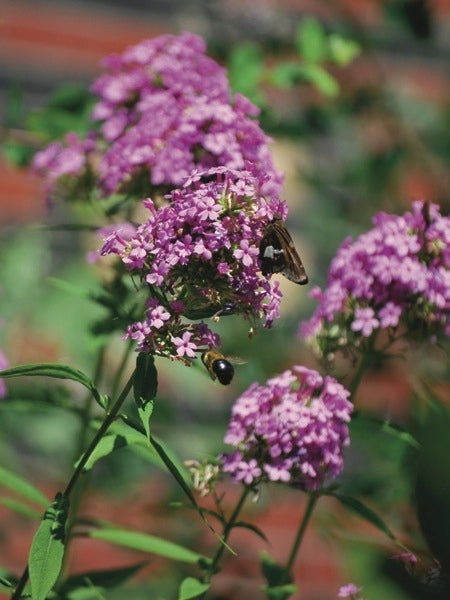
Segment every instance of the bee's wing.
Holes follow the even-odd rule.
[[[233,364],[238,365],[243,365],[247,363],[248,361],[238,356],[228,356],[227,354],[226,359]]]

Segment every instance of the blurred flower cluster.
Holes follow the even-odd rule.
[[[106,238],[101,254],[118,254],[127,269],[148,287],[150,296],[146,306],[145,319],[129,326],[127,336],[136,341],[139,350],[179,359],[194,358],[196,353],[219,344],[218,336],[212,333],[205,324],[189,324],[181,318],[199,319],[222,314],[242,313],[247,318],[264,318],[267,326],[278,316],[281,296],[277,283],[259,274],[259,246],[266,227],[275,215],[286,216],[286,205],[277,199],[263,196],[261,190],[265,183],[251,173],[219,167],[200,173],[193,173],[182,188],[174,190],[167,197],[168,203],[157,210],[150,199],[143,201],[151,216],[131,236],[128,227],[124,236],[119,228]]]
[[[353,583],[350,583],[343,586],[341,586],[338,592],[338,598],[348,598],[351,600],[364,600],[360,594],[362,588],[357,586]]]
[[[440,334],[450,336],[450,217],[441,216],[438,206],[422,202],[414,202],[412,211],[400,216],[380,213],[374,217],[374,228],[363,234],[354,242],[349,238],[345,240],[331,263],[326,289],[314,288],[310,295],[320,302],[311,319],[300,326],[300,334],[312,342],[320,354],[328,355],[339,349],[360,345],[362,340],[383,329],[422,339]]]
[[[316,490],[322,485],[325,479],[338,477],[343,467],[343,448],[349,444],[348,424],[353,408],[348,398],[350,393],[331,376],[322,377],[318,372],[302,366],[295,366],[276,377],[268,380],[265,385],[253,384],[235,402],[225,441],[236,448],[232,453],[222,455],[223,471],[231,474],[233,481],[255,486],[261,481],[279,481],[299,486],[307,490]]]
[[[145,197],[182,184],[195,167],[202,170],[218,166],[242,169],[251,163],[259,175],[267,175],[264,193],[279,193],[283,177],[275,171],[267,144],[269,140],[253,118],[260,110],[240,94],[232,98],[225,70],[205,54],[205,42],[199,37],[188,32],[179,36],[165,35],[142,42],[125,50],[122,55],[111,55],[102,62],[107,71],[94,82],[91,89],[99,98],[91,114],[96,125],[83,141],[73,133],[67,135],[65,143],[55,142],[37,154],[34,159],[34,168],[46,177],[50,197],[60,194],[67,198],[85,199],[82,195],[94,190],[96,196],[104,197],[114,193],[130,194],[137,197]]]

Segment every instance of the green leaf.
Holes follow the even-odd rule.
[[[298,586],[292,583],[288,583],[283,585],[271,587],[265,586],[262,588],[266,595],[270,600],[285,600],[291,597],[294,593],[298,591]]]
[[[316,64],[324,60],[327,54],[327,39],[322,26],[318,20],[314,18],[307,18],[302,20],[297,30],[295,42],[298,52],[306,63],[311,64]]]
[[[306,79],[304,73],[304,66],[297,63],[289,62],[281,63],[272,71],[271,80],[272,84],[277,87],[289,88],[297,83],[304,82]]]
[[[88,534],[90,538],[98,539],[133,549],[170,558],[174,560],[191,563],[195,563],[209,559],[189,549],[164,539],[140,532],[113,528],[111,529],[92,529]]]
[[[115,451],[125,447],[130,443],[126,437],[119,435],[113,434],[111,435],[106,435],[100,440],[95,449],[90,456],[84,467],[84,471],[90,470],[98,460],[107,456]],[[75,465],[76,468],[81,459],[81,456]]]
[[[161,459],[166,467],[176,480],[194,506],[198,508],[198,506],[194,496],[187,482],[190,481],[189,476],[184,468],[180,464],[176,465],[173,456],[169,456],[167,448],[165,448],[162,442],[158,440],[153,436],[150,436],[150,443]]]
[[[2,575],[0,575],[0,586],[2,586],[8,590],[10,590],[16,587],[17,583],[17,581],[15,577],[11,575],[6,576]]]
[[[78,588],[71,591],[65,596],[64,595],[64,600],[108,600],[103,594],[100,588],[90,585],[88,580],[86,580],[84,588]]]
[[[391,539],[396,541],[396,538],[382,519],[370,508],[359,500],[351,496],[344,495],[337,492],[330,492],[328,495],[332,496],[339,500],[342,504],[348,508],[353,512],[376,527]]]
[[[12,140],[5,140],[2,144],[1,150],[3,155],[7,158],[8,161],[14,165],[21,167],[27,166],[30,162],[32,158],[34,153],[32,149],[19,142]]]
[[[97,402],[101,405],[100,395],[89,378],[82,372],[69,366],[55,363],[37,363],[35,364],[23,365],[0,371],[0,378],[6,379],[7,378],[33,376],[43,376],[60,379],[66,379],[75,381],[81,384],[85,387],[90,390]]]
[[[269,543],[268,539],[261,529],[254,525],[253,524],[241,521],[239,521],[234,524],[234,528],[241,527],[239,528],[244,528],[249,530],[256,534],[256,535],[266,542]]]
[[[23,478],[1,466],[0,468],[0,485],[12,490],[23,497],[30,501],[38,504],[47,508],[49,500],[36,488]]]
[[[29,563],[29,571],[32,596],[32,600],[44,600],[57,580],[61,569],[65,545],[65,527],[69,505],[68,499],[61,494],[58,494],[51,506],[47,509],[42,522],[33,540],[30,552]]]
[[[181,582],[179,593],[178,600],[189,600],[193,598],[197,598],[209,589],[210,585],[209,583],[203,583],[196,579],[191,577],[187,577]]]
[[[61,86],[53,92],[48,102],[49,108],[57,108],[72,112],[84,109],[85,105],[89,103],[91,99],[91,96],[86,86],[76,83],[69,83]]]
[[[339,85],[335,78],[324,69],[317,65],[308,65],[304,67],[303,74],[304,78],[309,81],[321,92],[327,96],[334,97],[339,93]]]
[[[264,75],[264,66],[263,53],[260,45],[253,42],[244,42],[234,47],[230,52],[228,64],[228,69],[231,88],[236,92],[244,94],[257,104],[260,105],[264,102],[264,97],[259,88]]]
[[[330,59],[339,66],[344,67],[351,63],[361,52],[361,48],[359,44],[353,40],[344,38],[338,34],[333,33],[329,35],[328,39]]]
[[[68,281],[59,278],[53,277],[48,277],[47,281],[56,288],[62,291],[70,294],[74,296],[89,299],[91,296],[91,291],[87,287],[83,288],[81,285],[72,283]]]
[[[91,586],[103,588],[111,588],[122,584],[132,577],[143,567],[148,563],[140,561],[139,563],[120,568],[109,569],[93,571],[89,571],[72,576],[68,578],[60,589],[61,596],[75,590],[85,587],[87,583]]]
[[[154,362],[154,357],[147,353],[142,352],[138,354],[136,362],[136,367],[133,384],[134,395],[136,399],[140,398],[144,401],[149,401],[155,398],[157,391],[157,371]]]
[[[80,371],[69,366],[53,363],[35,363],[37,364],[23,365],[0,371],[0,376],[5,379],[8,378],[28,376],[44,376],[61,379],[69,379],[80,383],[89,389],[91,389],[93,385],[89,378]]]
[[[441,405],[439,411],[433,410],[428,413],[426,419],[418,431],[421,447],[417,461],[415,486],[418,516],[421,529],[427,541],[433,555],[441,565],[441,573],[450,573],[450,547],[449,543],[450,529],[450,514],[449,510],[450,502],[450,408]]]
[[[4,104],[4,109],[3,126],[5,130],[18,129],[22,127],[22,121],[24,110],[24,97],[22,85],[16,81],[12,81],[9,85],[6,91],[6,96]]]
[[[146,432],[148,440],[150,436],[150,420],[153,410],[154,405],[153,401],[143,402],[137,399],[138,412],[139,416],[144,427]]]
[[[4,506],[10,510],[25,517],[30,518],[37,520],[41,520],[41,513],[33,509],[21,502],[17,500],[10,498],[0,498],[0,505]]]
[[[232,552],[231,548],[221,539],[207,519],[202,509],[198,504],[188,484],[185,482],[189,480],[189,477],[185,469],[180,465],[175,465],[172,457],[170,457],[160,441],[156,440],[154,436],[150,436],[150,442],[153,447],[167,468],[179,485],[189,499],[191,503],[202,519],[221,542]]]
[[[268,583],[267,588],[273,588],[290,583],[292,579],[290,574],[285,567],[280,565],[266,552],[262,552],[260,556],[262,572]]]
[[[146,353],[141,352],[138,356],[136,362],[136,367],[133,384],[134,396],[137,405],[139,416],[144,426],[148,439],[150,436],[150,427],[149,423],[153,410],[153,401],[157,392],[157,371],[154,362],[154,357]]]
[[[412,436],[409,432],[401,430],[399,428],[392,425],[390,423],[384,422],[382,425],[381,430],[387,433],[402,442],[413,447],[413,448],[418,449],[420,446],[419,442]]]

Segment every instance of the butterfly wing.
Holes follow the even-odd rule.
[[[295,283],[302,285],[308,283],[308,278],[300,257],[297,252],[292,239],[286,228],[280,219],[276,219],[267,226],[260,248],[261,270],[262,274],[266,275],[274,273],[280,273]]]

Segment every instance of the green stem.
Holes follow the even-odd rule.
[[[117,400],[108,414],[83,455],[67,485],[63,493],[66,498],[69,498],[78,480],[83,472],[84,467],[100,441],[117,416],[133,384],[134,372],[133,373],[123,389]],[[11,597],[11,600],[19,600],[21,596],[28,579],[29,574],[27,565]]]
[[[117,416],[133,384],[134,375],[134,371],[126,384],[119,397],[108,414],[83,455],[63,493],[64,496],[69,496],[83,471],[84,467],[98,444]]]
[[[356,392],[361,382],[363,376],[368,367],[372,364],[375,345],[377,335],[375,333],[368,341],[367,348],[363,354],[360,361],[357,369],[350,384],[347,387],[351,394],[350,398],[354,404]]]
[[[217,571],[217,567],[219,562],[226,547],[226,543],[233,527],[249,493],[250,489],[251,488],[245,487],[243,492],[230,517],[223,530],[221,541],[213,558],[207,575],[204,580],[207,584],[210,580],[212,575]]]
[[[111,390],[111,397],[115,397],[120,384],[120,381],[122,377],[124,372],[131,352],[134,346],[134,340],[128,340],[122,359],[119,365],[112,383]]]
[[[11,600],[20,600],[22,593],[23,590],[28,580],[29,573],[28,566],[29,565],[27,565],[11,597]]]
[[[60,573],[59,580],[63,579],[65,574],[69,557],[69,550],[71,538],[71,534],[84,490],[88,481],[84,480],[83,486],[79,485],[74,492],[71,500],[66,535],[66,545],[63,563]],[[88,393],[85,399],[83,407],[80,416],[80,430],[77,439],[78,441],[73,462],[75,462],[81,454],[86,446],[88,431],[92,408],[94,403],[94,398],[92,394]],[[98,352],[93,377],[94,386],[97,387],[103,371],[106,347],[106,345],[102,345]]]
[[[287,561],[285,569],[286,573],[290,573],[292,569],[295,560],[302,541],[308,524],[312,515],[313,510],[318,499],[321,496],[317,493],[311,492],[309,498],[308,503],[300,524],[291,552]]]
[[[88,393],[85,399],[82,411],[81,412],[81,422],[76,453],[74,458],[76,461],[85,447],[89,421],[90,421],[91,410],[94,402],[94,398],[92,394]],[[94,386],[97,387],[104,366],[105,350],[105,346],[102,346],[98,354],[93,377]]]

